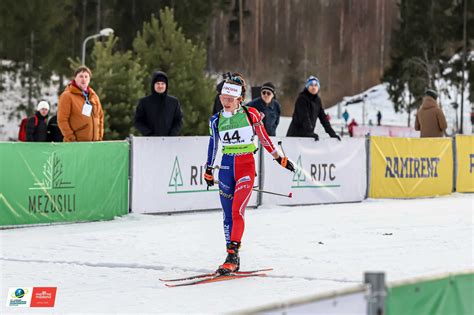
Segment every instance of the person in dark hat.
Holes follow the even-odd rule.
[[[317,141],[319,140],[319,136],[314,132],[317,119],[319,119],[325,130],[331,138],[335,138],[341,140],[331,126],[327,118],[320,98],[318,94],[320,89],[320,82],[318,78],[314,76],[310,76],[307,80],[303,91],[299,95],[296,101],[293,116],[287,134],[288,137],[309,137],[313,138]]]
[[[255,108],[261,113],[263,113],[263,117],[264,126],[269,136],[276,136],[276,130],[278,126],[280,119],[281,111],[281,107],[280,103],[276,100],[275,95],[275,88],[274,84],[270,82],[267,82],[262,85],[260,92],[260,97],[256,98],[247,104],[247,106]]]
[[[416,115],[415,126],[415,130],[420,130],[420,137],[443,137],[446,129],[447,128],[447,124],[445,116],[437,102],[438,94],[433,90],[429,89],[425,91],[422,103]]]
[[[177,98],[167,94],[168,88],[168,78],[165,72],[158,71],[153,74],[151,82],[151,94],[139,100],[135,115],[134,124],[137,129],[141,132],[143,136],[179,136],[183,121],[183,115],[181,110],[181,106]]]

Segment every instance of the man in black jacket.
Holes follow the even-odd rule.
[[[139,100],[135,115],[134,126],[145,136],[178,136],[180,133],[183,121],[183,116],[180,104],[177,98],[167,94],[168,88],[168,78],[165,72],[158,71],[153,74],[151,82],[151,94]]]
[[[275,98],[275,86],[271,82],[267,82],[262,85],[260,92],[260,97],[256,98],[247,104],[247,106],[256,108],[260,112],[264,114],[263,122],[266,130],[269,136],[276,136],[276,130],[278,126],[280,119],[281,110],[281,106]]]
[[[26,125],[26,142],[47,142],[47,120],[50,107],[48,102],[43,100],[38,103],[37,108],[35,115],[29,118]]]
[[[320,88],[320,83],[318,78],[314,76],[310,76],[307,80],[304,90],[299,95],[296,101],[293,116],[287,134],[288,137],[311,137],[318,141],[320,137],[314,132],[317,118],[319,119],[325,130],[329,135],[330,137],[340,139],[340,137],[335,133],[326,117],[321,100],[318,95]]]

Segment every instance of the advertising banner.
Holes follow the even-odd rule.
[[[456,190],[459,192],[474,192],[474,136],[456,135],[455,142],[456,140],[456,156],[457,160],[456,185]]]
[[[218,186],[216,184],[208,190],[207,185],[203,178],[207,156],[209,137],[172,137],[168,138],[158,137],[133,137],[132,144],[132,211],[136,213],[148,213],[173,212],[221,208]],[[256,193],[253,193],[248,205],[256,206]],[[216,159],[215,165],[220,165],[221,156],[220,149]],[[218,170],[214,171],[214,177],[218,179]]]
[[[423,196],[432,196],[450,194],[453,188],[453,161],[452,142],[451,138],[404,138],[370,137],[370,158],[371,162],[370,191],[369,196],[373,198],[409,198]]]
[[[0,226],[60,222],[75,222],[111,219],[115,216],[128,214],[128,172],[129,146],[126,141],[114,142],[42,143],[4,142],[0,144]]]
[[[353,137],[378,136],[403,137],[415,138],[419,138],[420,132],[415,130],[411,127],[393,126],[370,126],[365,125],[361,126],[355,126],[353,129]]]
[[[399,286],[389,287],[387,297],[385,301],[385,310],[387,315],[404,314],[474,314],[474,301],[473,297],[474,287],[474,273],[448,276],[444,278],[413,283]]]
[[[325,139],[317,142],[310,138],[272,138],[275,144],[282,140],[285,152],[291,161],[295,164],[296,172],[292,173],[275,162],[270,154],[264,151],[264,189],[268,191],[286,194],[292,191],[292,198],[288,198],[269,194],[263,194],[263,204],[292,205],[362,201],[365,197],[367,186],[366,158],[365,139],[344,139],[340,141],[333,139]]]

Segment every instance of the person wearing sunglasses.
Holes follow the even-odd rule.
[[[313,138],[317,141],[319,140],[319,136],[314,132],[317,119],[319,119],[325,130],[331,138],[335,138],[341,140],[331,126],[327,118],[320,98],[318,94],[320,90],[320,82],[318,78],[314,76],[310,76],[307,80],[303,91],[299,95],[296,101],[292,118],[287,134],[288,137],[309,137]]]
[[[285,156],[281,156],[270,139],[264,127],[260,113],[254,108],[248,108],[241,104],[245,96],[245,82],[241,74],[235,73],[228,75],[223,85],[219,97],[224,108],[210,118],[210,138],[204,178],[209,188],[218,182],[220,199],[224,214],[224,234],[226,242],[227,256],[225,262],[219,266],[216,272],[220,274],[228,274],[239,270],[240,266],[239,250],[244,229],[244,213],[251,196],[255,177],[255,161],[253,156],[257,148],[254,142],[255,135],[257,135],[262,145],[282,167],[294,172],[294,166]],[[222,144],[223,155],[219,169],[218,181],[214,179],[213,171],[219,140]]]
[[[256,98],[247,104],[248,107],[256,108],[259,112],[263,114],[263,122],[266,130],[269,136],[276,136],[276,130],[279,124],[281,111],[281,107],[280,103],[276,100],[275,95],[275,86],[271,82],[267,82],[262,85],[260,92],[260,97]]]

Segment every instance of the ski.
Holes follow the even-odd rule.
[[[216,275],[214,276],[201,279],[195,279],[191,281],[179,283],[166,283],[164,284],[168,287],[173,287],[188,286],[202,284],[210,283],[214,282],[225,281],[236,279],[246,278],[253,277],[264,277],[267,275],[264,273],[242,274],[239,274],[231,273],[233,274],[225,275]]]
[[[187,277],[171,279],[159,279],[160,281],[165,282],[175,282],[191,280],[213,277],[218,276],[219,274],[215,272],[211,273],[208,273],[191,276]],[[265,268],[267,269],[262,269],[246,271],[239,271],[232,274],[241,275],[246,275],[253,274],[261,272],[265,272],[273,270],[273,268]]]

